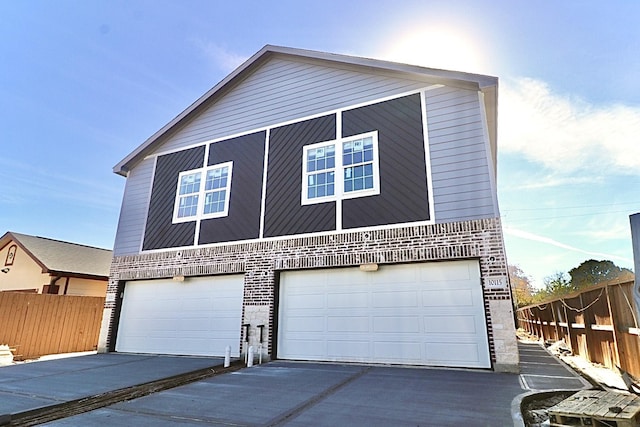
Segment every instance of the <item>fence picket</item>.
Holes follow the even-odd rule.
[[[16,348],[17,359],[29,359],[49,354],[96,350],[99,336],[104,298],[100,297],[39,294],[12,292],[0,292],[0,344],[7,344],[12,348]]]
[[[618,365],[635,377],[640,378],[640,336],[633,332],[638,329],[637,310],[631,297],[634,282],[611,282],[587,288],[581,292],[546,301],[541,304],[527,306],[517,310],[518,327],[542,339],[559,340],[564,338],[573,353],[591,361],[613,368]],[[551,307],[558,303],[562,305],[565,319],[559,318]]]

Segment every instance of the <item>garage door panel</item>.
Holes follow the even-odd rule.
[[[446,283],[458,281],[468,281],[476,276],[474,266],[467,265],[463,263],[459,263],[455,266],[452,262],[447,262],[446,269],[430,268],[429,267],[420,269],[419,278],[421,282],[444,282]],[[440,263],[431,263],[435,266]]]
[[[383,362],[397,363],[418,364],[423,358],[422,349],[420,343],[415,342],[382,341],[384,342],[375,342],[373,347],[374,349],[374,357]]]
[[[356,268],[348,268],[286,272],[281,273],[278,344],[278,357],[288,359],[347,361],[414,364],[440,366],[489,368],[491,366],[479,266],[478,261],[454,261],[382,266],[375,272],[364,272]]]
[[[370,347],[370,343],[367,341],[343,340],[331,340],[327,342],[327,353],[330,359],[345,361],[343,359],[345,352],[349,354],[350,359],[346,361],[364,361],[368,359],[371,352]]]
[[[324,299],[324,294],[319,294],[297,295],[293,294],[289,298],[288,304],[291,309],[305,310],[319,308],[324,308],[325,304]]]
[[[464,367],[477,361],[479,357],[479,350],[478,345],[471,343],[430,343],[426,347],[427,358],[435,364],[442,364],[447,363],[451,366],[455,366]]]
[[[332,316],[327,319],[327,330],[330,332],[350,332],[352,333],[369,332],[370,328],[370,321],[369,317],[361,316],[358,317],[354,316]]]
[[[451,307],[470,307],[474,305],[474,296],[472,290],[452,290],[447,288],[447,289],[427,291],[422,292],[422,299],[424,307],[432,307],[430,306],[440,307],[444,306]]]
[[[304,359],[313,360],[325,360],[327,352],[326,346],[326,342],[318,342],[318,341],[301,338],[297,340],[297,344],[296,348],[292,349],[292,358]]]
[[[322,332],[325,328],[325,320],[324,316],[307,316],[303,317],[292,317],[287,320],[285,327],[285,331],[296,332]]]
[[[378,308],[393,307],[417,307],[419,303],[418,292],[414,290],[407,291],[405,290],[397,290],[399,291],[392,292],[374,291],[372,296],[373,298],[373,306]]]
[[[424,316],[424,329],[426,333],[455,334],[470,334],[474,335],[478,333],[476,326],[477,321],[475,317],[467,315],[461,315],[457,316]]]
[[[369,303],[369,294],[366,292],[360,291],[356,291],[352,293],[338,292],[340,293],[331,293],[327,295],[327,308],[364,308],[368,307]]]
[[[416,315],[414,316],[391,316],[379,317],[377,316],[373,318],[373,331],[377,333],[420,333],[420,317]]]
[[[239,356],[239,351],[243,293],[243,275],[191,278],[181,282],[175,282],[169,279],[151,280],[128,282],[125,286],[115,350],[123,352],[171,354],[213,356],[224,356],[226,346],[231,346],[233,357]]]

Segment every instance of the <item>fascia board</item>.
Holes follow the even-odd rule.
[[[257,52],[167,124],[155,133],[117,164],[113,167],[113,172],[126,177],[128,172],[137,161],[148,155],[169,136],[175,132],[193,116],[199,109],[213,101],[235,85],[241,78],[254,70],[263,62],[273,55],[280,55],[302,59],[313,59],[352,66],[369,68],[375,72],[387,71],[419,79],[427,79],[431,82],[483,91],[497,86],[499,80],[495,77],[462,72],[428,68],[417,66],[381,60],[292,48],[270,45],[266,45]]]

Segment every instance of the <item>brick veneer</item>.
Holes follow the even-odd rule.
[[[343,267],[371,263],[385,264],[443,260],[478,259],[480,263],[481,277],[507,276],[507,267],[500,219],[495,218],[439,224],[401,227],[389,229],[351,232],[319,236],[301,237],[167,251],[115,257],[112,263],[105,307],[105,318],[102,334],[102,348],[108,348],[111,339],[116,296],[120,282],[140,279],[167,278],[177,275],[192,276],[244,273],[244,317],[248,306],[252,312],[264,312],[265,332],[268,336],[266,352],[270,352],[273,335],[274,292],[276,275],[278,271],[328,267]],[[499,318],[508,319],[511,296],[508,287],[495,289],[484,287],[486,316],[491,358],[494,365],[517,365],[517,355],[507,354],[504,360],[496,360],[493,314],[490,301],[503,301],[509,304],[493,305],[493,311],[502,306]],[[509,341],[513,326],[506,326],[502,322],[498,328],[503,333],[498,342]],[[268,310],[255,310],[260,306],[268,306]]]

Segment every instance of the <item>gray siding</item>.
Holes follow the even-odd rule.
[[[136,168],[131,171],[127,177],[114,246],[114,256],[118,256],[139,253],[146,220],[149,203],[151,184],[153,177],[154,159],[145,159]]]
[[[495,191],[492,187],[490,168],[487,157],[487,144],[479,99],[477,92],[447,87],[427,91],[427,115],[435,214],[435,220],[439,223],[472,219],[498,217],[495,207]]]
[[[334,65],[328,68],[326,63],[295,61],[273,58],[261,67],[230,92],[183,128],[168,142],[163,145],[162,150],[176,149],[192,144],[236,134],[349,106],[420,88],[428,85],[423,81],[402,80],[376,74],[366,75],[344,66],[340,68]]]
[[[214,139],[246,132],[305,117],[418,89],[429,85],[423,80],[406,80],[383,74],[367,74],[348,65],[336,65],[314,60],[295,61],[279,57],[270,59],[172,136],[158,151],[175,150]],[[427,218],[432,218],[438,223],[498,216],[487,151],[479,99],[477,91],[446,87],[426,92],[431,168],[435,213],[425,212]],[[116,255],[138,254],[147,216],[153,160],[144,160],[130,172],[127,182],[114,250]],[[283,230],[275,230],[272,224],[267,224],[265,236],[282,235]],[[323,212],[330,218],[335,212]]]

